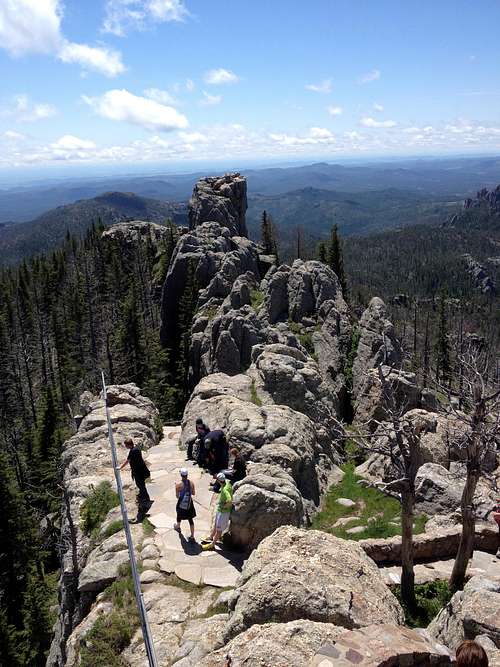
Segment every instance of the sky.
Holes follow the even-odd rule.
[[[186,165],[201,161],[315,159],[330,161],[351,157],[500,153],[500,0],[277,0],[0,0],[0,169],[6,171],[37,167],[107,166]]]

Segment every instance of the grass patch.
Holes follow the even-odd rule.
[[[251,400],[256,406],[261,407],[262,405],[262,400],[259,398],[257,390],[255,384],[255,380],[252,379],[250,390]]]
[[[143,531],[145,536],[148,537],[154,534],[154,529],[155,531],[154,525],[150,522],[148,518],[145,518],[142,523]]]
[[[114,521],[102,531],[102,535],[104,539],[105,539],[115,534],[123,529],[123,522],[121,519]]]
[[[342,467],[345,474],[343,479],[338,485],[331,487],[325,497],[323,508],[313,519],[311,528],[322,530],[344,539],[357,540],[369,538],[386,538],[401,534],[400,518],[401,508],[399,502],[395,499],[387,496],[378,490],[359,485],[357,481],[361,479],[354,471],[355,464],[351,461]],[[415,519],[415,534],[423,531],[427,517],[423,515]],[[354,501],[356,505],[352,507],[346,507],[336,502],[340,498],[347,498]],[[367,526],[362,532],[351,534],[345,531],[356,526]],[[351,519],[342,525],[334,527],[335,523],[342,518]]]
[[[140,626],[131,574],[129,565],[121,569],[119,578],[105,590],[103,597],[113,603],[113,609],[110,613],[99,616],[91,629],[82,640],[80,648],[80,667],[126,667],[127,663],[120,654],[129,645],[135,631]]]
[[[291,332],[295,334],[300,343],[305,349],[310,356],[316,361],[318,361],[313,342],[312,337],[312,332],[304,330],[302,326],[298,323],[288,320],[288,326]]]
[[[110,510],[119,504],[119,499],[118,494],[113,490],[109,481],[104,481],[94,488],[91,493],[85,500],[81,508],[81,528],[84,533],[92,537],[96,537],[99,531],[101,525]]]
[[[262,291],[256,289],[252,289],[250,293],[251,300],[251,304],[254,310],[257,312],[261,306],[264,300],[264,295]]]
[[[404,609],[405,615],[406,625],[410,627],[426,627],[446,604],[450,601],[452,594],[447,580],[439,580],[414,586],[417,603],[417,609],[410,611],[403,603],[401,599],[401,591],[400,586],[391,587],[391,589]]]

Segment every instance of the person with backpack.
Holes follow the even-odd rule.
[[[146,486],[146,480],[150,478],[151,474],[143,458],[140,448],[136,446],[132,438],[126,438],[123,443],[129,451],[126,460],[120,465],[120,471],[128,464],[131,470],[131,475],[138,489],[137,499],[138,511],[135,522],[139,523],[143,521],[147,512],[153,504],[148,493]]]
[[[188,541],[195,542],[194,534],[195,530],[194,523],[194,519],[196,515],[193,498],[195,494],[195,486],[193,482],[188,479],[188,471],[185,467],[180,469],[181,481],[176,483],[175,487],[175,491],[177,499],[176,510],[176,521],[173,526],[176,531],[180,533],[181,529],[180,525],[182,520],[188,520],[191,534]]]
[[[226,532],[229,526],[230,515],[233,503],[233,490],[231,482],[225,476],[221,471],[217,476],[216,479],[221,486],[214,524],[210,537],[201,541],[204,543],[202,549],[205,551],[210,550],[214,550],[216,542],[219,542],[224,532]]]
[[[200,417],[196,419],[195,427],[196,431],[196,436],[188,441],[187,446],[187,460],[193,460],[200,464],[203,463],[202,457],[204,453],[204,440],[210,431],[210,429]]]
[[[218,429],[209,432],[205,438],[205,448],[206,464],[211,474],[214,475],[228,467],[229,448],[225,433],[222,429]]]

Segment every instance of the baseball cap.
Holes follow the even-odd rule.
[[[216,477],[217,481],[222,482],[224,482],[226,478],[224,473],[223,472],[219,472]]]
[[[184,476],[188,476],[188,472],[187,468],[181,468],[180,471],[180,475],[184,477]]]

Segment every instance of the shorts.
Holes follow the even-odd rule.
[[[222,534],[228,529],[230,517],[230,512],[218,512],[217,510],[215,520],[215,529]]]

